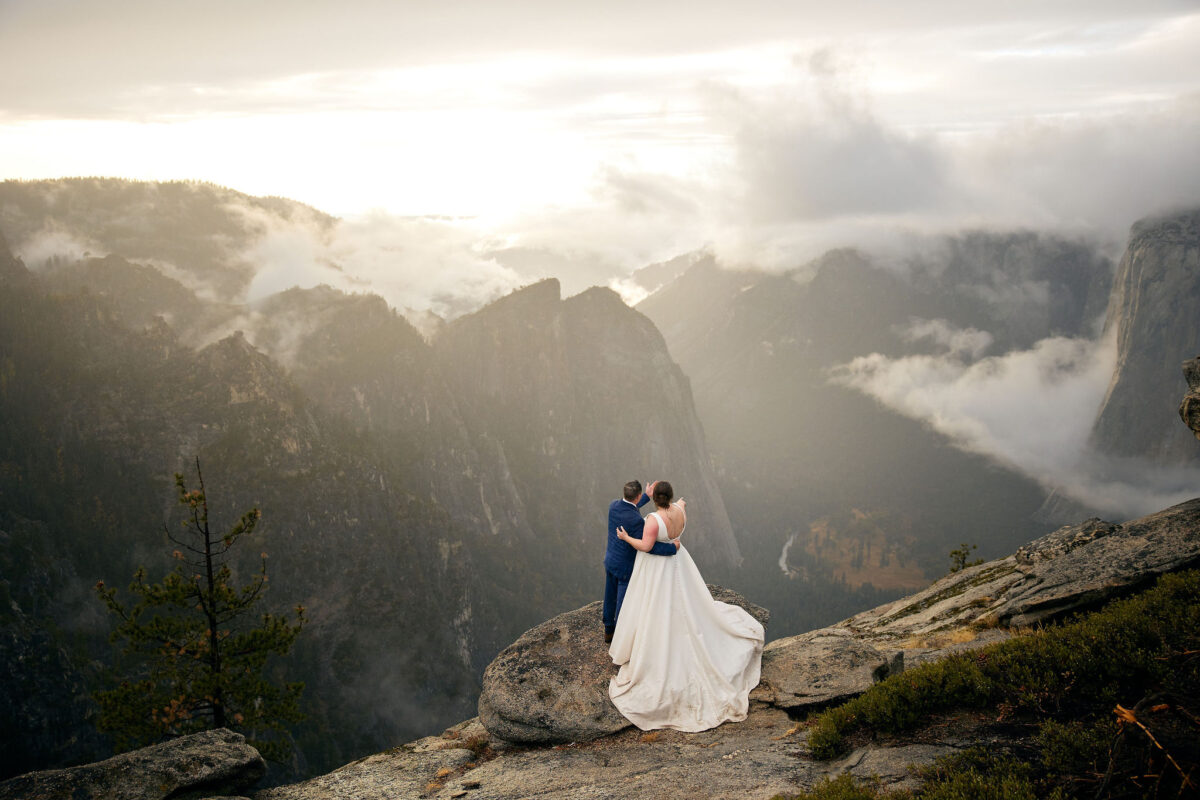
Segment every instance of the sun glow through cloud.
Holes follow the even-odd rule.
[[[1200,42],[1200,14],[1172,2],[1150,3],[1137,12],[1103,4],[1055,4],[976,12],[941,2],[916,3],[899,14],[851,2],[837,10],[813,3],[734,16],[701,6],[682,19],[671,8],[640,8],[629,20],[587,3],[547,15],[539,6],[466,4],[461,26],[418,8],[335,8],[318,3],[287,11],[217,2],[209,17],[131,0],[117,0],[102,21],[54,5],[14,2],[0,12],[0,112],[0,176],[18,178],[88,175],[207,180],[251,193],[290,196],[339,215],[385,212],[528,221],[540,215],[615,213],[609,224],[637,227],[636,217],[673,208],[670,224],[690,226],[692,241],[731,239],[730,229],[746,225],[740,206],[762,206],[763,194],[738,195],[748,143],[768,141],[751,129],[793,136],[800,118],[811,131],[831,131],[824,144],[829,170],[799,178],[850,176],[878,155],[867,149],[911,142],[907,157],[927,151],[912,167],[946,170],[950,152],[971,152],[970,161],[1033,125],[1102,125],[1129,115],[1174,115],[1200,97],[1200,78],[1190,66]],[[78,65],[69,68],[38,40],[69,48]],[[790,147],[794,154],[821,143],[801,136]],[[216,19],[241,20],[220,39]],[[510,35],[491,35],[502,18]],[[780,163],[762,167],[786,174]],[[822,187],[802,187],[816,198]]]

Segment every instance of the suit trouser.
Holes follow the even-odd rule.
[[[630,578],[622,578],[615,575],[606,568],[606,583],[602,614],[603,622],[607,632],[614,631]]]

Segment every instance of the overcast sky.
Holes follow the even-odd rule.
[[[826,245],[851,244],[879,229],[1025,225],[1123,232],[1136,217],[1173,204],[1200,202],[1200,5],[1194,1],[854,2],[556,1],[234,0],[0,0],[0,179],[90,175],[213,181],[245,192],[293,197],[340,216],[373,213],[470,215],[504,242],[602,253],[627,268],[707,243],[736,261],[792,261]]]

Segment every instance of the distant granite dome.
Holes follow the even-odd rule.
[[[1186,387],[1179,365],[1200,350],[1200,208],[1171,215],[1146,219],[1135,223],[1115,280],[1105,327],[1106,334],[1116,335],[1117,365],[1094,426],[1092,442],[1101,452],[1115,455],[1147,457],[1164,464],[1200,460],[1193,438],[1177,424],[1174,412]]]

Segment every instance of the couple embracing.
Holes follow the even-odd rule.
[[[639,480],[626,483],[622,497],[609,506],[603,622],[610,655],[621,670],[610,681],[609,694],[616,708],[641,730],[668,728],[690,732],[705,730],[727,721],[742,721],[748,713],[748,693],[759,683],[764,627],[740,607],[714,600],[681,538],[687,519],[684,500],[673,501],[673,489],[667,481],[652,482],[644,494]],[[652,498],[656,509],[643,520],[638,509]]]

